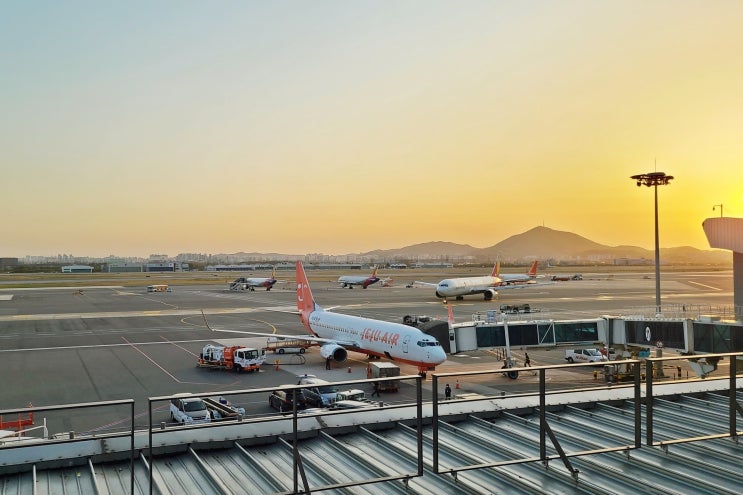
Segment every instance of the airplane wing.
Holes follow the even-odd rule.
[[[202,311],[202,315],[206,326],[210,331],[215,332],[235,333],[240,334],[253,336],[274,337],[296,340],[304,340],[310,342],[322,344],[332,343],[351,348],[358,348],[359,346],[356,342],[333,339],[328,339],[304,334],[294,335],[259,332],[213,328],[209,325],[205,315]]]
[[[300,313],[296,308],[296,306],[277,306],[275,307],[262,307],[261,309],[265,311],[292,314],[299,315]]]
[[[543,282],[539,283],[535,283],[513,284],[506,284],[495,286],[494,289],[498,291],[504,290],[533,288],[539,286],[554,285],[554,282]]]
[[[276,337],[291,340],[301,340],[314,343],[323,344],[331,343],[340,345],[352,349],[360,347],[356,343],[349,341],[345,341],[333,339],[328,339],[307,335],[296,335],[269,333],[224,329],[210,328],[212,332],[236,333],[251,336]]]
[[[432,283],[420,281],[414,281],[413,284],[414,286],[418,286],[431,287],[435,288],[439,285],[436,283]]]

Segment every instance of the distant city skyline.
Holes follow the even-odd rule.
[[[0,6],[0,49],[3,61],[2,119],[0,125],[1,195],[0,258],[69,254],[93,257],[117,256],[147,258],[149,254],[262,252],[343,254],[400,247],[439,240],[485,248],[536,225],[575,233],[605,245],[653,248],[653,189],[636,186],[631,176],[660,170],[676,178],[659,190],[660,247],[688,246],[710,249],[700,223],[711,216],[743,217],[743,142],[740,138],[743,73],[743,1],[546,0],[492,0],[405,2],[389,0],[250,1],[220,3],[143,1],[119,3],[9,1]]]
[[[498,260],[506,262],[523,262],[535,260],[548,261],[603,261],[626,259],[646,259],[650,261],[651,251],[639,246],[613,246],[603,245],[576,233],[555,230],[539,226],[500,241],[494,245],[480,248],[461,243],[434,241],[389,249],[369,249],[355,253],[330,254],[325,253],[253,252],[249,251],[229,253],[196,253],[180,252],[176,254],[154,253],[144,256],[131,257],[112,254],[103,257],[68,254],[59,254],[48,256],[36,256],[28,255],[18,258],[21,263],[69,263],[81,261],[96,262],[153,262],[169,260],[179,262],[192,262],[218,264],[289,262],[299,259],[312,262],[351,263],[375,261],[414,260],[447,260],[459,262],[491,262]],[[690,257],[698,256],[700,261],[711,262],[715,260],[726,262],[725,257],[718,256],[720,250],[712,249],[690,251],[684,246],[673,246],[663,255],[663,259],[688,262]],[[703,253],[714,254],[711,258]]]

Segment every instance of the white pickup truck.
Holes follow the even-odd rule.
[[[204,401],[198,397],[190,397],[189,394],[184,394],[172,399],[170,405],[170,416],[172,421],[184,424],[203,423],[211,421],[211,416]]]
[[[602,362],[607,361],[607,357],[601,353],[596,349],[591,348],[589,349],[569,349],[565,350],[565,358],[569,363],[580,362]]]

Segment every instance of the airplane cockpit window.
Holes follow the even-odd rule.
[[[443,283],[439,284],[440,286],[441,287],[448,287],[448,283]]]
[[[435,340],[433,341],[416,341],[418,342],[416,344],[420,347],[433,347],[440,346],[439,342]]]

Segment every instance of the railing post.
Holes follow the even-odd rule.
[[[547,433],[546,432],[547,427],[546,420],[546,369],[539,369],[539,404],[540,402],[539,410],[540,432],[540,458],[543,462],[547,459],[546,437]]]
[[[432,379],[432,433],[432,437],[434,449],[433,450],[433,471],[437,474],[439,471],[438,440],[439,427],[438,423],[439,419],[438,414],[438,378],[436,374],[432,374]]]
[[[730,357],[729,376],[729,433],[731,437],[736,438],[737,436],[737,432],[736,417],[738,408],[737,407],[736,395],[737,385],[737,355],[731,355]]]
[[[634,423],[635,435],[635,448],[642,448],[642,421],[641,404],[642,400],[641,387],[642,382],[641,377],[641,365],[638,361],[633,367],[634,377],[634,415],[635,419]]]
[[[646,364],[646,399],[646,445],[651,446],[653,445],[653,394],[652,390],[653,374],[653,362],[651,359],[647,359]]]

